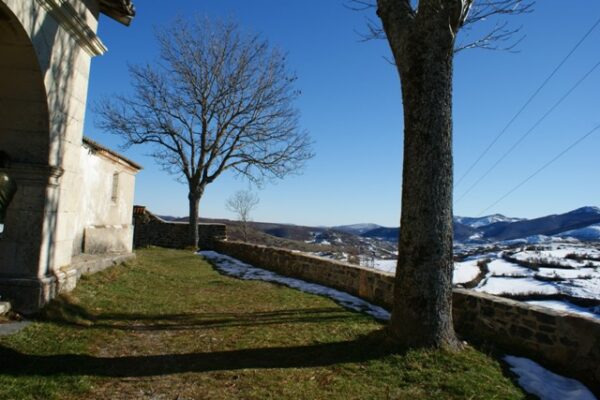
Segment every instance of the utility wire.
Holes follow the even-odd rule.
[[[551,73],[534,92],[525,103],[504,127],[467,170],[459,179],[455,186],[459,186],[464,179],[490,150],[493,146],[527,107],[539,93],[554,76],[563,65],[587,38],[600,23],[600,19],[599,17],[592,26],[568,53]]]
[[[526,183],[545,169],[557,160],[574,147],[596,131],[600,129],[600,124],[599,124],[579,138],[569,146],[558,154],[553,158],[525,179],[518,184],[489,206],[481,211],[478,216],[481,216],[487,211],[499,203]]]
[[[600,60],[562,96],[544,115],[535,122],[533,126],[520,137],[495,163],[462,194],[456,201],[457,204],[464,198],[484,179],[511,153],[523,142],[525,138],[531,134],[560,104],[596,70],[600,65]]]

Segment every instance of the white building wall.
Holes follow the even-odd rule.
[[[106,48],[96,34],[99,14],[99,0],[0,0],[0,149],[8,154],[12,160],[10,175],[17,181],[18,191],[8,211],[3,238],[0,242],[0,294],[13,300],[15,309],[24,312],[36,310],[56,295],[63,270],[72,263],[72,255],[84,249],[95,252],[124,250],[131,251],[131,209],[134,171],[127,171],[127,163],[122,164],[121,185],[122,196],[116,204],[101,201],[102,195],[82,201],[80,195],[98,190],[113,179],[100,176],[93,185],[88,173],[80,171],[80,166],[92,162],[88,156],[82,159],[82,135],[91,58],[104,53]],[[107,214],[100,218],[102,207],[108,207]],[[100,171],[110,169],[100,162]]]
[[[35,50],[46,95],[49,124],[44,135],[29,135],[28,140],[22,140],[23,135],[6,135],[13,142],[3,143],[6,151],[28,163],[46,164],[56,169],[56,180],[45,189],[41,187],[37,196],[45,198],[43,223],[36,276],[44,277],[65,266],[70,264],[76,231],[77,209],[77,199],[72,196],[72,189],[80,182],[79,159],[86,103],[91,56],[102,54],[106,49],[95,33],[98,25],[98,5],[96,0],[69,0],[65,1],[43,0],[0,0],[15,14],[28,35]],[[28,78],[28,71],[19,71],[9,75],[15,84]],[[28,118],[21,118],[22,124],[12,131],[31,131]]]
[[[133,238],[132,215],[136,170],[126,163],[107,156],[85,145],[80,147],[79,167],[80,175],[80,183],[70,195],[77,201],[77,212],[74,218],[75,222],[75,236],[73,247],[73,255],[83,253],[131,252]],[[113,175],[118,173],[118,185],[115,202],[113,200]]]

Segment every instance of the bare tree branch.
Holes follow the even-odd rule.
[[[226,204],[226,208],[231,212],[235,213],[241,225],[243,239],[246,243],[248,240],[248,225],[251,220],[250,215],[251,211],[259,204],[259,198],[255,193],[248,191],[240,190],[227,199]]]
[[[213,22],[205,18],[197,18],[192,23],[182,18],[156,33],[160,49],[159,59],[153,64],[129,67],[134,94],[127,96],[114,96],[99,103],[96,108],[99,127],[123,138],[125,147],[136,145],[148,145],[154,158],[163,169],[188,183],[190,202],[198,202],[207,185],[215,181],[223,172],[230,170],[258,184],[268,179],[280,178],[300,171],[307,160],[312,157],[312,143],[307,133],[300,128],[298,111],[293,105],[300,93],[293,87],[297,77],[287,70],[285,55],[256,35],[242,33],[237,24],[230,22]]]
[[[532,12],[535,2],[528,0],[454,0],[455,11],[452,26],[456,33],[460,33],[455,47],[455,53],[468,49],[478,48],[488,50],[514,51],[516,47],[525,36],[520,35],[521,27],[513,28],[500,17],[526,14]],[[425,6],[437,7],[439,0],[430,3],[425,0],[417,1],[412,5],[408,0],[397,1],[375,0],[347,0],[345,6],[349,9],[355,11],[368,11],[372,9],[378,10],[378,4],[394,4],[412,8],[414,16],[424,12]],[[380,22],[369,17],[366,21],[366,32],[359,33],[361,40],[386,39],[386,35]],[[474,33],[473,25],[477,25],[477,33]],[[490,27],[481,27],[489,23]]]

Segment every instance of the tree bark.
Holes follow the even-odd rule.
[[[198,216],[199,214],[199,202],[202,195],[190,190],[188,195],[189,205],[189,245],[195,249],[199,248]]]
[[[401,226],[392,315],[388,330],[391,337],[401,345],[412,347],[440,347],[456,349],[460,346],[453,329],[452,310],[453,235],[452,214],[453,161],[452,156],[452,70],[454,34],[448,23],[448,19],[423,12],[401,29],[391,29],[390,20],[381,15],[401,79],[404,119],[404,151]]]

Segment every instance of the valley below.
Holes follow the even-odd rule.
[[[552,215],[535,219],[512,218],[497,214],[478,218],[454,217],[454,266],[453,285],[530,303],[537,306],[577,313],[587,317],[600,319],[600,209],[596,207],[583,207],[563,214]],[[391,273],[395,272],[397,265],[397,243],[401,229],[384,227],[373,224],[361,224],[331,227],[310,227],[287,224],[251,222],[249,229],[248,241],[253,243],[284,248],[342,262]],[[231,240],[241,240],[241,228],[238,222],[226,220],[217,220],[228,225],[228,235]]]

